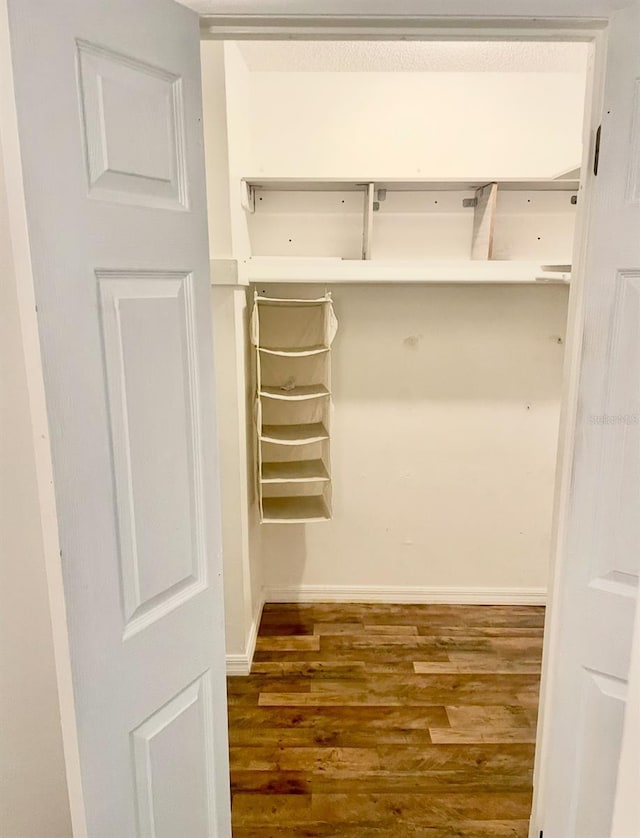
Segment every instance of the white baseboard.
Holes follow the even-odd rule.
[[[244,653],[226,655],[226,671],[227,675],[249,675],[254,655],[262,612],[265,602],[264,591],[255,610],[248,636]]]
[[[302,585],[267,588],[265,592],[265,601],[279,603],[342,602],[415,604],[442,604],[523,605],[546,605],[547,588],[509,587],[404,587],[382,586],[330,586]]]

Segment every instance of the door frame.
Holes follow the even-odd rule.
[[[529,0],[519,16],[509,15],[510,0],[494,0],[483,5],[484,11],[478,12],[468,0],[420,1],[421,13],[396,11],[394,18],[361,12],[344,0],[341,15],[328,15],[309,9],[323,3],[306,2],[306,14],[285,15],[274,12],[229,16],[210,14],[213,0],[184,0],[201,15],[202,37],[221,40],[270,39],[403,40],[483,39],[560,41],[577,40],[593,44],[593,58],[586,101],[583,169],[587,173],[581,194],[581,209],[574,248],[574,274],[582,277],[571,285],[562,392],[554,504],[547,619],[545,629],[531,835],[537,835],[537,823],[544,809],[544,777],[541,768],[548,752],[549,704],[553,683],[551,666],[563,617],[554,605],[560,601],[565,559],[565,539],[569,517],[579,377],[582,349],[584,283],[582,278],[591,202],[592,135],[602,103],[607,18],[610,5],[606,0]],[[0,2],[0,78],[0,138],[2,155],[7,166],[10,228],[18,286],[22,335],[21,350],[27,361],[33,445],[36,458],[45,572],[49,598],[66,769],[74,838],[86,838],[66,617],[48,429],[22,181],[19,141],[11,75],[10,41],[6,0]],[[632,659],[640,673],[640,648]],[[424,14],[425,5],[434,10],[431,16]]]
[[[545,802],[545,766],[553,745],[550,736],[555,655],[563,622],[559,604],[562,600],[567,531],[570,520],[573,466],[584,318],[585,279],[584,270],[592,205],[593,165],[595,133],[600,121],[604,88],[608,22],[606,18],[550,16],[544,0],[529,3],[529,11],[539,8],[542,14],[535,18],[497,17],[488,10],[473,17],[456,17],[455,12],[429,20],[425,18],[391,18],[288,15],[278,17],[274,14],[226,16],[201,14],[202,40],[413,40],[432,41],[457,39],[496,40],[580,41],[591,45],[587,77],[583,131],[582,179],[573,252],[573,266],[567,320],[567,333],[564,357],[554,492],[547,606],[543,644],[543,659],[535,755],[534,792],[529,836],[538,838],[542,827]],[[557,2],[560,14],[571,3]],[[640,644],[640,619],[637,639]]]

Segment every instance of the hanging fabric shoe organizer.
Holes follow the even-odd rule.
[[[259,508],[261,523],[299,523],[328,520],[332,517],[330,450],[331,415],[331,346],[338,328],[330,293],[315,299],[288,299],[260,296],[256,291],[251,322],[251,339],[256,351],[256,422]]]

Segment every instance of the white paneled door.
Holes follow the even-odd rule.
[[[71,651],[85,813],[89,838],[226,838],[230,835],[220,545],[212,374],[207,229],[202,141],[198,18],[170,0],[9,0],[11,45],[30,240],[49,417]]]
[[[634,615],[640,569],[640,1],[624,0],[612,17],[610,26],[598,172],[593,181],[593,209],[590,221],[585,274],[585,322],[571,500],[566,545],[567,554],[557,580],[549,674],[554,687],[548,709],[550,746],[541,767],[545,806],[535,833],[543,827],[544,838],[608,838],[610,831],[625,710]]]

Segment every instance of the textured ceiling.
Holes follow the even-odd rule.
[[[578,43],[505,42],[435,42],[338,41],[240,41],[238,45],[250,71],[341,72],[393,71],[408,72],[424,71],[435,72],[586,72],[587,45]]]

